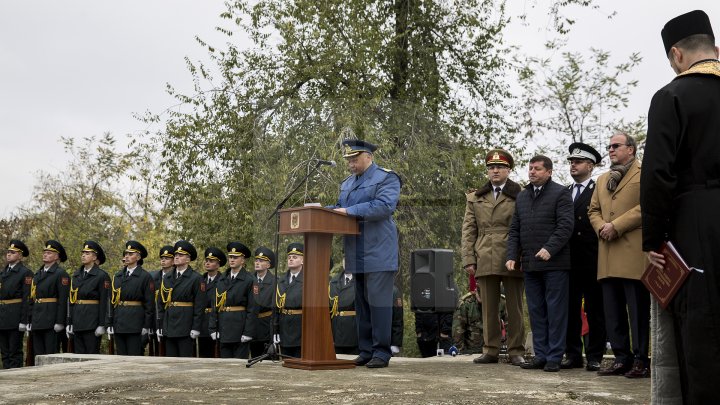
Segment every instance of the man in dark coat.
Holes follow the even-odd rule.
[[[32,271],[27,268],[21,260],[29,255],[29,250],[24,242],[13,238],[10,242],[6,252],[6,260],[7,264],[0,272],[0,352],[2,356],[3,369],[22,367],[23,357],[23,334],[27,329],[27,325],[29,321],[29,299],[33,276]]]
[[[165,245],[159,250],[160,270],[149,272],[151,276],[155,290],[154,295],[154,312],[153,316],[154,322],[149,334],[148,342],[151,350],[157,356],[164,355],[164,338],[157,337],[155,332],[161,328],[158,316],[160,302],[159,301],[159,293],[163,280],[171,275],[174,269],[174,247],[171,245]]]
[[[99,354],[101,336],[106,332],[107,311],[110,288],[110,279],[107,273],[98,266],[105,263],[106,257],[103,249],[97,242],[89,240],[84,243],[81,258],[82,266],[72,275],[69,298],[70,306],[67,329],[68,335],[73,335],[74,347],[74,352],[80,354]]]
[[[27,329],[33,331],[33,346],[35,355],[52,354],[58,351],[58,333],[64,331],[67,318],[67,302],[69,293],[70,281],[65,269],[58,266],[58,263],[67,261],[67,256],[65,250],[61,243],[55,240],[50,240],[45,243],[43,254],[43,265],[33,277],[31,291],[31,319]]]
[[[250,256],[250,250],[240,242],[231,242],[227,245],[228,255],[230,259],[230,268],[217,284],[216,292],[214,291],[216,311],[210,321],[210,330],[213,338],[220,340],[220,354],[222,358],[235,358],[248,359],[249,345],[255,334],[253,330],[255,316],[253,296],[252,292],[254,277],[246,271],[244,264],[246,258]]]
[[[212,339],[210,327],[211,319],[215,316],[218,309],[217,302],[218,287],[224,277],[218,270],[227,263],[227,259],[225,255],[219,248],[214,247],[210,247],[205,250],[204,256],[205,258],[204,264],[206,272],[203,276],[203,280],[206,286],[205,293],[206,298],[200,332],[198,339],[198,357],[205,358],[211,358],[215,357],[215,343],[216,339]]]
[[[393,298],[390,345],[391,353],[394,356],[399,354],[403,346],[404,332],[404,309],[402,295],[396,285],[393,285]]]
[[[574,229],[570,240],[571,254],[571,271],[569,276],[568,319],[565,358],[561,363],[561,369],[584,367],[582,355],[584,345],[587,362],[586,371],[598,371],[605,351],[607,338],[604,318],[602,289],[597,280],[598,246],[598,238],[589,220],[588,211],[595,185],[591,177],[594,167],[601,162],[601,154],[589,145],[582,143],[572,143],[569,148],[570,173],[575,182],[568,187],[572,194],[574,209]],[[582,319],[581,312],[585,310],[590,332],[585,341],[582,336]]]
[[[329,286],[330,290],[331,323],[334,342],[335,352],[339,354],[358,354],[357,327],[355,305],[355,280],[352,274],[344,271],[339,273],[335,277],[331,278]]]
[[[274,275],[269,270],[276,267],[276,261],[275,254],[267,247],[261,246],[255,250],[255,256],[254,267],[255,271],[253,279],[252,299],[255,304],[254,309],[255,315],[250,320],[255,335],[250,343],[250,351],[253,358],[263,354],[267,345],[271,343],[273,338],[272,334],[273,308],[275,305],[275,294],[276,288]]]
[[[278,301],[280,345],[282,350],[282,354],[299,358],[301,354],[302,320],[302,303],[304,247],[302,243],[290,243],[287,248],[287,260],[288,270],[284,276],[279,278],[278,285]]]
[[[653,344],[653,361],[668,366],[676,360],[679,365],[683,403],[714,403],[717,399],[717,389],[720,378],[720,291],[720,223],[717,218],[717,208],[720,204],[720,98],[720,71],[719,52],[708,16],[700,9],[671,19],[662,30],[662,38],[670,65],[678,76],[654,95],[648,114],[648,131],[641,177],[641,195],[643,248],[652,264],[661,267],[664,263],[663,257],[657,253],[663,241],[671,240],[687,265],[703,271],[692,271],[667,308],[672,317],[673,327],[658,331],[676,339],[676,353],[658,352]]]
[[[181,240],[174,245],[174,259],[175,269],[171,276],[165,279],[160,294],[163,305],[159,305],[159,314],[162,326],[157,335],[166,337],[166,357],[193,357],[193,348],[200,333],[206,298],[206,287],[202,276],[191,268],[190,263],[197,258],[197,250],[189,241]]]
[[[154,293],[155,287],[149,273],[142,268],[143,259],[147,257],[147,250],[140,242],[132,240],[126,243],[123,260],[124,268],[115,273],[111,283],[112,295],[108,324],[108,334],[114,335],[115,353],[121,355],[142,356],[144,349],[142,342],[142,337],[148,334],[154,323]]]
[[[517,271],[516,265],[519,261],[525,278],[525,288],[535,353],[535,357],[532,362],[520,366],[527,369],[543,369],[550,372],[558,371],[565,348],[568,301],[568,284],[570,264],[570,252],[569,241],[573,228],[573,208],[571,196],[568,189],[552,181],[552,161],[545,156],[537,155],[530,160],[529,169],[529,183],[518,195],[508,238],[508,246],[506,268],[510,271]]]

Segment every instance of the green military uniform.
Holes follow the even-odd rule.
[[[332,278],[329,285],[330,291],[331,320],[332,330],[334,340],[335,352],[342,354],[358,354],[358,339],[355,306],[355,279],[352,275],[343,272]]]
[[[23,357],[22,341],[23,333],[18,327],[22,324],[23,329],[28,324],[29,314],[29,299],[33,275],[32,271],[26,267],[20,260],[11,267],[7,265],[0,272],[0,352],[2,356],[3,369],[22,367]],[[22,253],[23,257],[29,256],[29,251],[23,242],[18,240],[11,240],[8,249]]]
[[[35,355],[52,354],[57,352],[57,332],[64,330],[67,314],[68,299],[70,283],[69,277],[65,269],[55,263],[47,269],[40,268],[32,280],[31,295],[31,319],[34,351]],[[66,261],[67,257],[63,247],[58,241],[50,240],[45,243],[45,250],[58,253],[60,262]]]
[[[477,299],[474,292],[469,292],[461,298],[459,305],[454,314],[452,326],[453,341],[456,348],[463,354],[471,354],[482,353],[482,349],[484,344],[483,335],[482,305]]]

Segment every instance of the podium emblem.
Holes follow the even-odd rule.
[[[299,214],[298,212],[293,212],[291,213],[290,222],[290,229],[298,229],[300,225],[300,221]]]

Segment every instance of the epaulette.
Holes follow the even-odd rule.
[[[381,167],[380,168],[380,169],[388,173],[392,173],[393,171],[390,169],[385,168]]]
[[[468,292],[461,297],[460,301],[462,302],[466,300],[468,298],[474,295],[474,293],[472,292]]]

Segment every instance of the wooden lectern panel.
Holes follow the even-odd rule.
[[[356,219],[345,214],[321,207],[300,207],[280,211],[280,234],[304,234],[303,299],[303,308],[301,350],[301,359],[285,359],[282,366],[308,370],[320,370],[354,368],[354,362],[349,360],[337,360],[334,348],[329,309],[328,289],[332,238],[334,234],[359,234],[359,228]]]

